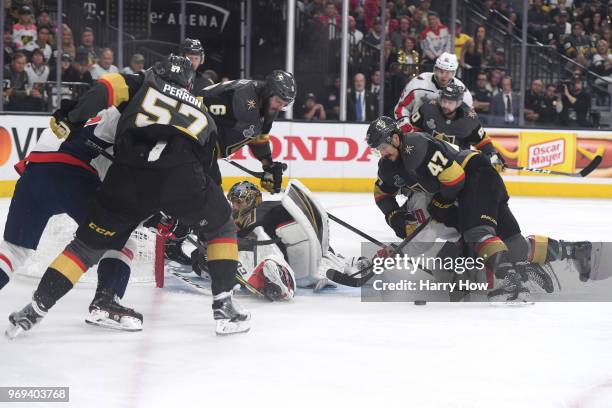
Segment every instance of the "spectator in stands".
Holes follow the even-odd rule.
[[[75,59],[73,66],[76,72],[76,76],[69,81],[74,82],[79,82],[86,83],[92,86],[94,81],[90,69],[89,61],[87,53],[78,53]]]
[[[380,80],[381,82],[380,70],[376,69],[372,72],[372,73],[370,77],[370,84],[369,89],[370,93],[378,98],[378,93],[379,95],[381,84]]]
[[[436,12],[430,11],[427,16],[428,18],[428,27],[422,32],[420,37],[421,47],[423,51],[423,70],[428,72],[432,70],[436,59],[444,52],[449,52],[450,50],[451,39],[448,27],[442,24],[438,15]]]
[[[356,21],[354,17],[349,15],[348,18],[348,37],[349,47],[353,48],[358,47],[364,36],[362,32],[356,28]]]
[[[568,21],[568,13],[566,10],[562,10],[557,13],[553,16],[554,23],[548,27],[547,33],[546,42],[549,45],[555,46],[560,52],[561,50],[560,45],[565,43],[565,39],[571,32],[571,25]]]
[[[52,21],[49,12],[46,8],[41,8],[38,13],[38,16],[36,24],[39,28],[40,27],[46,26],[51,34],[52,36],[55,31],[56,26],[55,25]]]
[[[15,52],[16,51],[13,42],[12,31],[13,30],[9,29],[4,31],[4,50],[3,48],[4,56],[4,60],[8,65],[8,62],[12,60],[12,57]]]
[[[91,75],[94,80],[98,80],[102,76],[106,74],[113,73],[117,73],[118,69],[113,63],[114,56],[113,51],[109,48],[103,48],[100,52],[98,62],[93,65],[90,69]]]
[[[377,117],[377,102],[376,97],[366,90],[366,77],[361,73],[359,73],[354,76],[353,87],[347,94],[347,120],[361,122],[369,122],[373,120]]]
[[[462,48],[459,62],[463,72],[462,76],[465,81],[466,86],[470,89],[476,85],[476,77],[484,65],[489,54],[490,44],[486,37],[486,28],[482,25],[477,27],[473,38],[469,38]]]
[[[65,24],[63,24],[62,33],[62,53],[68,53],[74,60],[76,56],[76,48],[74,42],[73,34],[71,29]]]
[[[589,94],[585,89],[583,80],[580,78],[574,78],[569,85],[565,83],[563,85],[563,93],[562,97],[563,109],[560,115],[560,122],[562,126],[569,126],[570,122],[569,108],[573,109],[576,115],[576,123],[582,127],[590,127],[591,125],[587,117],[589,111],[591,106],[591,98]]]
[[[396,19],[400,19],[405,16],[411,16],[411,13],[409,9],[409,5],[408,5],[406,0],[395,0],[391,10],[392,17]],[[401,26],[401,22],[400,20],[400,24]]]
[[[382,26],[380,18],[376,17],[372,26],[369,32],[366,36],[363,41],[373,48],[380,49],[380,40],[382,32]]]
[[[462,32],[462,26],[461,22],[458,18],[456,21],[455,42],[455,52],[457,59],[461,59],[463,46],[470,40],[473,38],[467,34]]]
[[[409,37],[411,35],[410,28],[410,20],[406,15],[400,19],[399,29],[395,31],[395,32],[391,34],[391,40],[394,48],[398,49],[402,47],[403,42],[405,38]]]
[[[530,89],[526,92],[525,96],[524,115],[526,121],[533,125],[539,119],[541,112],[543,84],[541,80],[536,79],[532,81]]]
[[[50,70],[48,66],[45,64],[43,51],[39,49],[35,49],[32,54],[32,58],[31,62],[26,64],[25,71],[28,77],[28,83],[31,85],[38,84],[37,87],[41,90],[43,89],[43,85],[48,79]]]
[[[4,71],[4,78],[10,80],[10,86],[4,92],[5,97],[9,100],[6,106],[6,110],[19,111],[27,111],[40,110],[40,103],[42,99],[42,94],[38,89],[30,87],[25,69],[27,61],[25,54],[18,51],[13,54],[12,60],[10,65],[5,66]]]
[[[79,73],[72,65],[72,59],[71,55],[67,53],[63,53],[61,57],[61,82],[78,82],[79,77]],[[51,66],[50,70],[49,81],[56,81],[56,66]]]
[[[387,3],[385,19],[385,25],[384,29],[387,35],[389,36],[398,30],[400,22],[396,19],[392,18],[391,15],[392,2],[388,2],[390,3]]]
[[[22,50],[30,52],[35,48],[35,43],[37,36],[37,28],[34,22],[31,8],[27,6],[22,6],[19,10],[19,19],[17,23],[13,25],[12,35],[16,50]]]
[[[121,70],[121,73],[128,74],[135,74],[144,70],[145,59],[142,54],[137,53],[133,54],[130,60],[129,66],[125,67]]]
[[[605,98],[609,100],[612,94],[612,53],[606,40],[601,39],[597,43],[597,52],[593,57],[592,67],[594,72],[603,78],[596,78],[594,82],[596,86],[601,89],[596,89],[596,93],[600,104],[605,104]]]
[[[493,97],[497,95],[497,94],[501,92],[501,83],[503,76],[503,71],[498,68],[494,68],[491,72],[490,80],[489,85],[490,90]]]
[[[50,61],[53,54],[53,50],[50,44],[50,35],[51,35],[49,27],[45,25],[38,27],[37,38],[35,43],[37,48],[42,52],[44,57],[45,63],[49,64]]]
[[[325,109],[322,105],[317,103],[315,95],[313,93],[309,93],[306,97],[305,103],[303,106],[304,112],[303,119],[309,121],[321,121],[326,120],[326,114]]]
[[[512,126],[518,126],[519,110],[519,100],[517,95],[512,92],[512,81],[511,77],[507,76],[502,79],[502,91],[493,97],[491,103],[491,110],[492,120],[499,125]]]
[[[413,37],[418,38],[425,29],[427,25],[425,21],[423,12],[417,8],[413,11],[410,27],[411,25],[411,33]]]
[[[528,11],[528,33],[543,42],[543,34],[550,23],[550,16],[543,7],[543,0],[533,0],[532,4]]]
[[[520,18],[517,12],[513,10],[510,10],[508,17],[507,30],[508,32],[513,34],[518,37],[521,37],[522,33],[522,23]]]
[[[484,124],[488,124],[490,119],[489,117],[491,101],[493,96],[491,92],[488,88],[487,74],[483,71],[479,71],[477,78],[476,85],[471,91],[473,102],[473,106],[479,117]]]
[[[497,68],[503,70],[505,66],[505,52],[504,48],[500,47],[498,47],[493,54],[489,59],[487,62],[487,66],[491,68]]]
[[[101,50],[97,49],[94,44],[95,38],[93,29],[89,27],[85,27],[81,34],[81,38],[79,48],[83,48],[87,50],[89,63],[91,65],[96,63],[100,57]]]
[[[559,114],[562,110],[563,107],[562,102],[557,92],[557,87],[552,84],[548,84],[541,102],[540,114],[537,121],[539,124],[548,126],[557,125],[559,120]]]
[[[572,33],[568,36],[567,36],[563,46],[565,55],[577,61],[581,60],[581,56],[586,60],[590,59],[591,53],[591,41],[589,37],[584,34],[582,23],[578,22],[572,23]]]
[[[598,11],[597,11],[593,13],[593,18],[591,26],[589,29],[589,32],[594,35],[598,36],[600,39],[603,34],[603,31],[606,24],[603,18],[602,12]]]
[[[340,87],[341,83],[340,78],[335,78],[333,86],[328,87],[326,92],[327,96],[324,103],[327,113],[328,119],[333,120],[338,120],[339,118]]]
[[[324,13],[325,9],[325,0],[312,0],[306,7],[306,13],[313,17],[317,17],[319,15]]]
[[[325,12],[321,14],[317,17],[317,21],[319,22],[322,29],[326,34],[326,37],[330,40],[334,40],[339,33],[340,25],[340,16],[336,7],[333,2],[328,2],[325,8]]]

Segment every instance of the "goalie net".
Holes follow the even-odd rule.
[[[74,237],[78,225],[68,216],[64,214],[53,216],[49,221],[41,239],[37,250],[33,256],[20,268],[15,273],[19,276],[40,279],[48,266]],[[140,227],[132,233],[137,248],[131,267],[130,283],[151,283],[156,282],[159,287],[163,286],[163,267],[164,241],[154,233],[144,227]],[[94,266],[82,275],[79,283],[97,284],[97,266]]]

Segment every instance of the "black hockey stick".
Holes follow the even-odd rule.
[[[375,274],[372,270],[374,265],[372,264],[365,268],[350,275],[347,275],[335,270],[329,269],[326,274],[329,279],[344,286],[355,287],[361,287]],[[428,225],[432,218],[429,218],[419,226],[397,246],[391,246],[390,256],[401,252],[405,246],[411,242],[413,238],[417,235]],[[425,270],[425,272],[432,274],[430,270]],[[356,277],[356,275],[361,275],[360,277]]]
[[[242,165],[234,161],[227,158],[223,158],[224,161],[240,169],[254,177],[258,178],[262,178],[264,172],[259,172],[253,171]],[[288,167],[286,163],[282,163],[283,171],[285,171]]]
[[[369,235],[340,219],[328,212],[327,214],[329,218],[344,227],[366,239],[371,242],[381,247],[385,247],[386,245]]]
[[[598,167],[602,161],[602,156],[597,155],[588,165],[579,172],[570,173],[551,170],[536,168],[525,167],[513,166],[506,165],[505,167],[509,169],[517,170],[522,171],[528,171],[536,173],[551,175],[557,175],[571,177],[585,177],[588,175]]]

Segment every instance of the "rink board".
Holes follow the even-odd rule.
[[[566,171],[586,166],[594,154],[603,154],[603,160],[598,169],[585,179],[574,179],[567,177],[535,176],[531,173],[505,172],[504,176],[510,195],[597,198],[612,198],[612,132],[597,131],[493,129],[486,130],[508,163],[523,165],[538,165],[551,164],[543,168],[561,169]],[[270,137],[274,159],[288,163],[287,178],[298,178],[312,191],[370,192],[377,173],[377,157],[371,154],[365,142],[367,124],[341,123],[319,123],[276,121],[271,131]],[[49,116],[15,115],[0,115],[0,197],[11,197],[18,176],[13,167],[30,153],[41,133],[48,125]],[[221,162],[225,190],[239,180],[246,179],[242,171],[226,163]],[[232,159],[255,171],[260,169],[260,163],[251,156],[247,147],[233,154]]]

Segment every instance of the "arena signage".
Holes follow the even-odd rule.
[[[288,163],[287,178],[299,178],[315,190],[332,191],[370,191],[377,174],[377,157],[373,155],[365,142],[367,124],[294,122],[277,121],[270,132],[271,147],[274,159]],[[600,166],[582,184],[567,188],[562,183],[572,182],[567,178],[533,177],[533,172],[520,174],[514,171],[507,171],[503,174],[507,182],[518,184],[534,183],[533,194],[544,193],[556,185],[560,194],[574,194],[584,186],[612,182],[612,137],[606,132],[528,131],[513,129],[487,129],[488,133],[508,163],[534,167],[553,166],[566,168],[570,171],[584,167],[590,160],[591,155],[602,153],[604,159]],[[43,130],[48,126],[49,116],[0,115],[0,195],[10,195],[18,176],[13,166],[30,153]],[[249,168],[258,171],[262,166],[250,153],[247,146],[235,153],[231,158]],[[222,161],[220,167],[226,184],[245,176],[244,172]],[[607,190],[612,191],[607,184]]]

